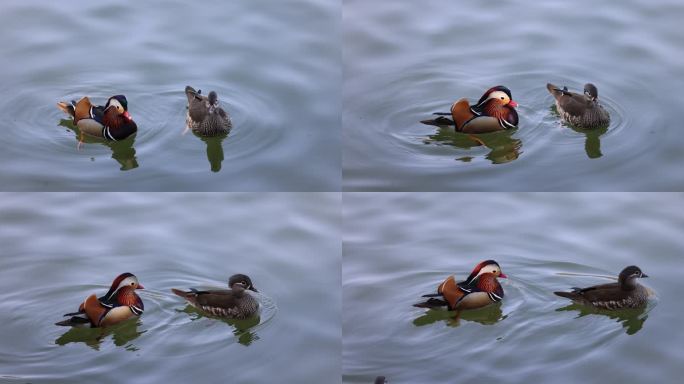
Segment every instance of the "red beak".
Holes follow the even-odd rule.
[[[122,114],[126,119],[130,120],[132,119],[128,111],[126,111]]]
[[[506,276],[505,274],[501,272],[499,277],[502,278],[507,278],[507,274]]]
[[[138,283],[138,287],[135,289],[145,289],[143,285],[139,284]]]
[[[518,103],[514,102],[516,101],[510,100],[509,103],[510,106],[513,107],[517,107],[518,105]]]

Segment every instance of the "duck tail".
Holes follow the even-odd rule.
[[[420,120],[422,124],[438,126],[454,125],[454,122],[450,119],[442,116],[441,113],[433,113],[436,115],[441,115],[434,119]],[[452,115],[450,114],[444,113],[444,115]]]
[[[57,104],[58,108],[64,112],[72,117],[76,116],[75,115],[74,103],[58,102]]]
[[[433,308],[446,306],[449,304],[444,300],[430,297],[427,301],[426,301],[414,304],[413,305],[414,307],[423,308]]]
[[[55,325],[62,326],[81,327],[85,327],[90,326],[91,323],[90,320],[83,317],[75,316],[70,317],[72,318],[55,323]]]
[[[557,291],[553,293],[558,296],[567,298],[571,299],[575,299],[577,295],[573,292],[563,292]]]
[[[181,298],[187,299],[195,294],[192,292],[188,292],[173,288],[172,287],[171,291],[178,296],[183,297]]]

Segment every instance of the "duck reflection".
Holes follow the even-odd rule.
[[[211,172],[220,172],[224,158],[224,154],[222,144],[223,140],[228,137],[227,133],[216,136],[210,137],[201,136],[201,135],[193,131],[194,135],[202,140],[206,145],[206,153],[210,166]]]
[[[502,164],[510,162],[517,159],[520,155],[522,146],[522,140],[511,137],[515,130],[510,130],[476,135],[457,132],[452,127],[444,126],[439,126],[438,130],[435,134],[429,135],[425,141],[426,144],[435,143],[441,145],[450,145],[459,148],[468,150],[473,148],[482,146],[488,148],[490,151],[485,157],[494,164]],[[473,156],[465,156],[456,159],[464,162],[468,162],[472,160]]]
[[[583,317],[589,315],[602,315],[614,320],[622,325],[627,335],[631,335],[635,334],[642,329],[644,324],[648,317],[648,307],[642,308],[611,310],[599,309],[597,308],[574,303],[557,309],[555,311],[579,311],[577,318]]]
[[[609,125],[599,126],[595,128],[586,128],[576,127],[566,122],[562,122],[562,125],[572,129],[572,130],[585,136],[585,152],[590,159],[594,159],[602,157],[600,137],[608,132]],[[552,114],[560,118],[560,116],[555,105],[550,108]]]
[[[249,346],[255,341],[259,340],[259,336],[254,332],[253,328],[260,324],[260,316],[256,315],[245,319],[230,319],[208,316],[191,305],[187,305],[182,311],[190,316],[191,321],[195,321],[204,318],[209,318],[214,320],[221,321],[229,325],[233,328],[232,333],[239,343],[245,346]]]
[[[430,309],[421,316],[413,320],[413,324],[418,327],[432,324],[441,321],[445,321],[447,325],[455,327],[460,325],[460,319],[475,322],[485,325],[489,325],[494,324],[506,318],[503,314],[501,307],[502,303],[499,302],[482,308],[462,311],[450,311],[442,309]]]
[[[602,156],[601,147],[600,137],[608,131],[608,126],[598,128],[590,129],[577,128],[571,126],[570,128],[574,131],[585,135],[585,151],[587,155],[590,159],[600,158]]]
[[[101,138],[97,138],[81,134],[80,130],[73,124],[72,120],[66,119],[61,119],[59,125],[64,127],[75,133],[79,146],[83,143],[96,143],[101,144],[109,148],[112,152],[112,158],[120,164],[120,170],[125,171],[133,169],[139,166],[137,161],[135,147],[134,149],[135,138],[135,134],[121,141],[108,141]]]
[[[140,349],[131,342],[147,331],[138,331],[140,323],[140,319],[131,319],[113,326],[104,328],[81,328],[75,327],[70,329],[55,340],[55,344],[64,345],[71,343],[84,343],[95,350],[99,350],[102,343],[107,337],[111,335],[113,341],[116,346],[123,347],[129,351],[136,351]]]

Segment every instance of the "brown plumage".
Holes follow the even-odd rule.
[[[452,104],[449,115],[451,115],[453,121],[441,116],[435,119],[422,121],[422,123],[432,125],[455,125],[456,131],[472,134],[488,133],[508,129],[516,128],[519,121],[515,108],[518,104],[512,100],[511,92],[506,86],[496,86],[487,90],[476,104],[471,106],[469,102],[466,98],[461,98]],[[448,115],[445,113],[435,113],[439,115]]]
[[[507,276],[503,274],[497,262],[493,260],[486,260],[477,265],[466,280],[461,282],[457,283],[454,276],[449,276],[438,286],[436,294],[428,294],[422,296],[430,298],[426,301],[413,305],[422,308],[429,308],[445,306],[452,310],[473,309],[482,307],[492,303],[500,301],[504,296],[503,289],[497,279],[497,277],[506,278]]]
[[[560,88],[552,83],[547,83],[547,89],[555,99],[556,108],[562,119],[574,126],[581,128],[595,128],[604,127],[608,125],[610,121],[609,113],[599,104],[597,88],[592,83],[585,84],[583,94],[569,92],[566,87]]]
[[[208,96],[201,95],[201,91],[196,91],[192,86],[186,86],[185,91],[188,102],[188,112],[186,118],[186,123],[188,127],[201,136],[215,136],[228,134],[232,127],[232,123],[228,113],[219,106],[218,97],[215,91],[210,92]]]
[[[614,310],[615,309],[644,307],[648,302],[649,294],[647,289],[636,282],[637,278],[649,277],[636,266],[628,266],[620,273],[617,283],[604,284],[583,288],[574,288],[569,292],[554,292],[556,295],[570,299],[578,303],[604,309]]]
[[[57,104],[58,108],[72,117],[74,123],[82,134],[114,141],[122,140],[136,133],[138,127],[129,114],[127,100],[124,95],[116,95],[109,98],[104,106],[93,105],[88,97],[81,98],[78,102],[72,100],[71,103],[61,102]]]
[[[80,306],[77,312],[64,314],[64,316],[71,316],[69,319],[56,323],[56,325],[67,326],[79,326],[102,327],[113,325],[133,317],[141,315],[144,310],[144,305],[141,298],[135,292],[136,289],[145,289],[138,281],[137,277],[130,273],[123,273],[114,280],[108,292],[103,296],[99,298],[94,294],[89,295]]]
[[[258,301],[250,294],[245,291],[248,290],[258,292],[253,286],[250,278],[245,275],[239,274],[231,277],[229,281],[230,290],[205,290],[201,291],[192,289],[189,291],[184,291],[177,289],[172,289],[172,292],[186,300],[192,306],[206,313],[217,317],[228,318],[241,319],[249,317],[257,313],[259,305]]]

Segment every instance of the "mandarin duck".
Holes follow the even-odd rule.
[[[219,105],[218,98],[216,92],[211,91],[208,96],[201,95],[201,90],[196,91],[191,86],[186,86],[185,91],[188,101],[188,110],[186,120],[187,127],[191,129],[196,133],[202,136],[215,136],[227,134],[231,130],[232,126],[230,117]]]
[[[135,292],[136,289],[145,289],[138,281],[137,277],[130,273],[123,273],[114,279],[108,292],[103,296],[97,298],[95,294],[90,295],[79,307],[77,312],[64,314],[72,318],[56,323],[56,325],[67,326],[77,326],[104,327],[116,324],[131,318],[140,316],[144,310],[144,306],[142,300]]]
[[[611,310],[627,308],[636,308],[643,307],[647,304],[650,293],[648,289],[637,283],[636,279],[649,277],[645,274],[636,266],[628,266],[621,271],[618,278],[618,282],[594,286],[583,288],[573,287],[571,292],[554,292],[556,295],[570,299],[574,302],[599,308]]]
[[[504,292],[502,287],[496,277],[507,278],[496,261],[492,260],[486,260],[477,265],[466,280],[457,283],[453,275],[448,277],[439,285],[435,294],[427,294],[422,296],[430,298],[427,301],[415,304],[414,307],[427,308],[446,306],[451,310],[473,309],[483,307],[489,304],[501,301],[504,296]]]
[[[192,306],[210,315],[222,318],[235,319],[243,319],[251,316],[257,313],[259,307],[259,303],[254,296],[245,291],[250,290],[254,292],[259,292],[253,285],[251,280],[247,275],[241,274],[237,274],[230,277],[228,284],[230,288],[229,290],[201,290],[192,289],[188,292],[177,289],[172,289],[173,293],[183,298]]]
[[[88,97],[83,97],[77,102],[73,99],[71,103],[59,102],[57,105],[61,110],[70,115],[73,119],[74,124],[78,127],[81,133],[90,136],[102,138],[113,141],[119,141],[127,138],[137,132],[137,125],[132,119],[128,111],[127,98],[123,95],[116,95],[109,98],[104,106],[97,106],[92,104]]]
[[[476,104],[471,106],[466,98],[462,98],[452,104],[450,113],[435,113],[435,115],[447,115],[452,117],[453,121],[441,116],[436,119],[421,121],[425,124],[438,125],[449,125],[454,124],[458,132],[473,134],[486,133],[510,129],[517,128],[519,120],[518,115],[515,109],[518,105],[512,98],[511,92],[507,87],[499,85],[491,88],[487,90]]]
[[[598,94],[596,86],[590,83],[585,84],[583,94],[574,93],[568,91],[567,87],[560,88],[553,84],[547,82],[547,89],[554,98],[557,110],[563,120],[576,127],[588,129],[608,126],[610,119],[608,112],[598,103]]]

